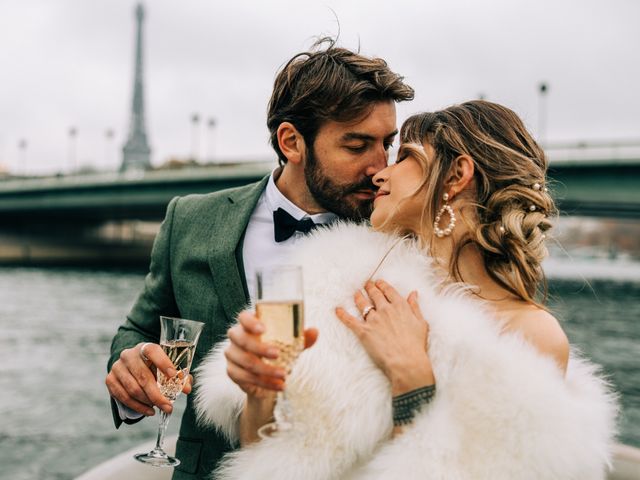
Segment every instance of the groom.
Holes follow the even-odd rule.
[[[364,220],[370,215],[375,191],[371,178],[388,163],[388,150],[397,134],[395,103],[413,99],[413,90],[380,59],[366,57],[334,45],[334,41],[325,39],[317,43],[311,51],[294,56],[277,75],[269,104],[267,124],[271,143],[278,157],[279,167],[259,182],[247,186],[205,195],[195,195],[172,199],[154,245],[144,288],[113,340],[106,384],[111,395],[115,424],[134,423],[146,415],[152,415],[154,405],[169,413],[172,405],[159,393],[152,370],[153,366],[172,376],[171,364],[158,345],[161,314],[206,322],[192,365],[194,369],[206,353],[226,336],[226,331],[246,304],[253,289],[253,278],[257,268],[280,262],[315,224],[326,224],[337,218]],[[182,462],[175,470],[173,479],[205,479],[225,452],[233,448],[217,432],[197,426],[192,397],[188,396],[175,454]],[[192,389],[188,383],[185,394]]]

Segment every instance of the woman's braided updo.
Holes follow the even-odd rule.
[[[460,251],[471,242],[480,248],[487,271],[502,286],[524,300],[534,303],[537,290],[544,279],[541,263],[547,252],[544,240],[546,231],[551,228],[550,218],[556,214],[555,206],[546,186],[547,161],[543,151],[528,132],[519,117],[511,109],[486,101],[471,101],[436,112],[414,115],[404,123],[400,134],[402,145],[399,155],[410,154],[423,163],[425,174],[423,184],[427,194],[424,215],[425,225],[433,224],[444,192],[444,182],[456,158],[465,154],[473,160],[476,198],[474,203],[463,209],[464,219],[470,227],[469,236],[456,246],[449,270],[461,282],[458,265]],[[412,145],[430,144],[435,152],[435,160],[430,160]]]

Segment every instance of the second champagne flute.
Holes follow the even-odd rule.
[[[157,384],[162,394],[173,403],[182,390],[189,374],[196,346],[203,327],[204,323],[190,320],[161,316],[160,320],[161,324],[160,345],[175,367],[177,374],[173,377],[167,377],[158,368],[157,375]],[[157,467],[174,467],[180,464],[180,460],[170,456],[163,450],[163,441],[170,415],[159,409],[160,417],[156,446],[150,452],[137,454],[133,457],[139,461]]]
[[[265,267],[257,271],[256,314],[265,326],[265,332],[262,336],[262,341],[277,346],[280,351],[279,357],[268,362],[283,368],[289,374],[293,364],[304,347],[304,315],[302,267],[293,265]],[[275,422],[267,424],[259,429],[258,434],[263,438],[273,436],[282,431],[291,429],[293,425],[292,412],[286,396],[286,390],[278,393],[274,414]]]

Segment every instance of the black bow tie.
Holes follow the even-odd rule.
[[[273,212],[274,226],[275,241],[279,243],[289,239],[297,230],[303,233],[307,233],[319,226],[310,219],[306,218],[298,221],[285,210],[279,207],[277,210]]]

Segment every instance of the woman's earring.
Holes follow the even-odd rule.
[[[445,203],[438,212],[435,218],[434,225],[434,231],[437,237],[441,238],[445,236],[449,236],[452,232],[455,227],[456,222],[456,218],[452,207],[448,204],[449,194],[444,192],[443,199]],[[445,211],[449,214],[450,218],[449,223],[445,229],[440,229],[439,224],[442,216]]]

